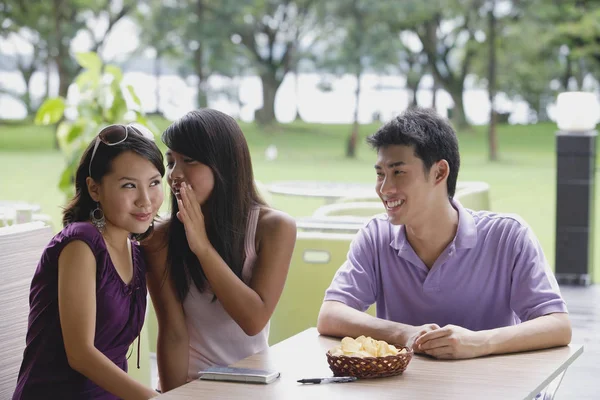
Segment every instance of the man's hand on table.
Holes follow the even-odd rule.
[[[485,354],[485,338],[483,332],[475,332],[459,326],[451,325],[447,325],[441,328],[435,329],[418,336],[414,342],[413,347],[415,353],[424,353],[439,359],[465,359],[479,357]]]
[[[436,324],[426,324],[419,326],[415,326],[406,343],[406,347],[412,348],[415,353],[422,353],[421,349],[418,349],[415,342],[420,337],[424,335],[429,332],[431,332],[441,328]]]

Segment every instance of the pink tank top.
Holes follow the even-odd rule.
[[[227,366],[249,356],[267,349],[270,323],[258,334],[251,337],[246,334],[224,309],[218,299],[212,301],[214,295],[208,286],[202,294],[192,283],[190,290],[183,303],[189,336],[189,359],[188,380],[198,379],[199,372],[212,365],[220,365]],[[255,236],[260,210],[257,206],[251,210],[246,228],[245,249],[245,260],[242,272],[242,280],[249,285],[257,255],[255,245]]]

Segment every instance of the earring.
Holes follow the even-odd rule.
[[[90,218],[93,225],[101,232],[103,232],[106,225],[106,222],[104,214],[102,210],[99,206],[99,203],[97,203],[97,207],[93,210],[90,213]]]

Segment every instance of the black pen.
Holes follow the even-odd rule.
[[[321,378],[301,379],[296,382],[304,384],[310,383],[311,384],[336,383],[340,383],[351,382],[357,380],[357,378],[348,376],[349,377],[335,377]]]

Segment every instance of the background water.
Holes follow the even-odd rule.
[[[289,73],[277,92],[275,108],[277,120],[287,123],[295,118],[297,106],[301,116],[306,122],[323,123],[352,123],[355,101],[356,80],[353,76],[327,77],[317,74],[300,74],[297,85],[294,74]],[[261,81],[256,75],[234,79],[213,75],[208,82],[211,93],[209,97],[209,107],[215,108],[246,121],[253,120],[255,110],[262,106]],[[405,109],[409,103],[410,93],[404,89],[405,79],[400,76],[385,76],[365,74],[361,82],[361,91],[359,117],[361,123],[373,122],[374,113],[379,113],[385,121]],[[196,107],[196,92],[194,79],[185,80],[175,74],[161,76],[159,81],[160,95],[160,108],[168,119],[175,119]],[[487,124],[490,106],[486,90],[476,88],[472,82],[467,81],[464,100],[467,117],[472,124]],[[143,72],[125,72],[124,83],[133,85],[146,112],[156,111],[156,80],[153,75]],[[527,123],[528,107],[524,102],[512,102],[501,94],[497,97],[498,111],[511,112],[510,123]],[[19,119],[25,117],[26,111],[22,103],[7,95],[0,95],[0,119]],[[25,89],[25,84],[18,72],[0,71],[0,86],[22,94]],[[45,94],[46,74],[38,72],[32,78],[32,97],[39,99]],[[437,111],[444,115],[453,103],[448,93],[440,89],[437,93]],[[416,95],[421,106],[432,106],[432,89],[420,89]],[[56,75],[51,75],[50,86],[52,92],[57,93],[58,81]],[[431,79],[427,76],[422,79],[421,88],[431,87]],[[324,92],[318,88],[325,78],[331,89]],[[238,95],[242,106],[234,97],[218,92],[223,89]],[[553,107],[548,110],[552,118]]]

